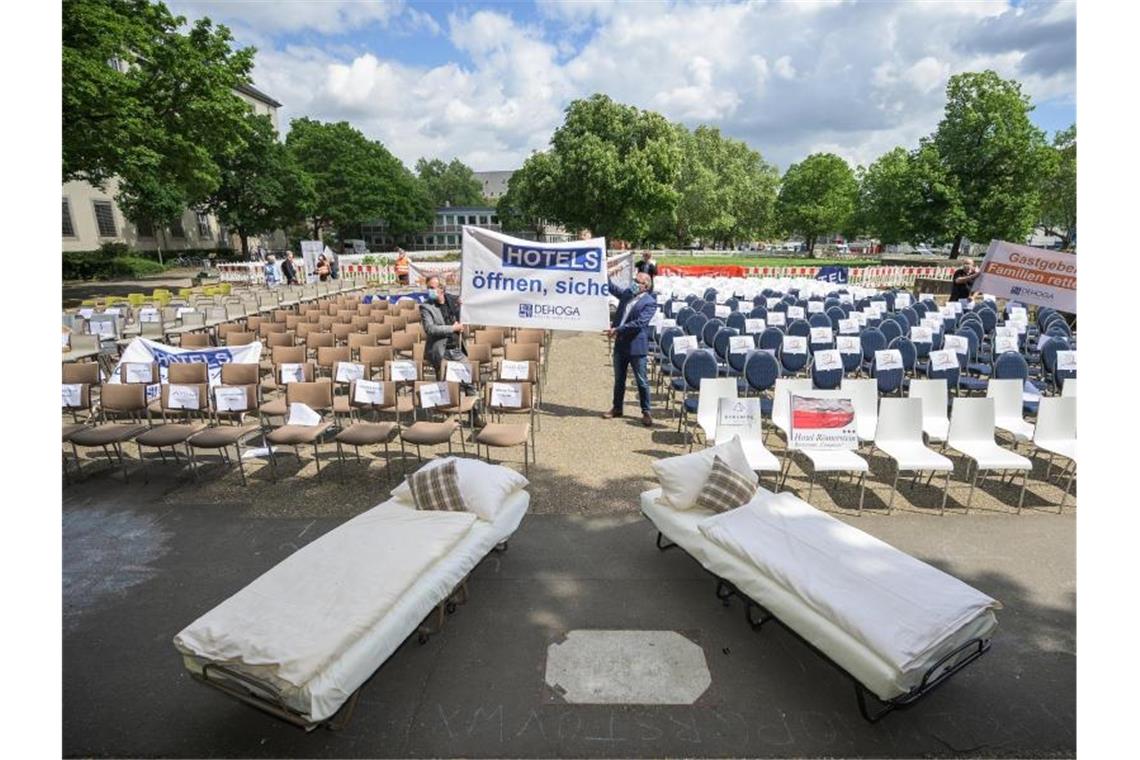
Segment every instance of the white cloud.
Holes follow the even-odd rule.
[[[874,3],[591,3],[540,1],[537,21],[527,26],[511,15],[511,6],[454,11],[441,26],[429,13],[401,4],[320,3],[320,19],[310,4],[209,3],[227,23],[235,17],[261,34],[304,28],[332,36],[326,41],[286,49],[260,43],[254,81],[283,103],[282,124],[297,115],[349,120],[411,164],[420,156],[459,157],[478,169],[516,168],[532,150],[544,148],[569,102],[601,91],[619,101],[659,111],[692,127],[705,122],[749,143],[782,168],[814,151],[827,149],[864,165],[895,145],[913,146],[936,126],[943,112],[945,81],[955,73],[990,68],[1019,81],[1032,100],[1075,99],[1075,23],[1071,3],[1034,3],[1014,9],[1004,2]],[[427,67],[391,59],[378,38],[417,26],[434,53],[452,61]],[[374,29],[378,43],[343,49],[335,35],[349,30]]]
[[[356,0],[339,0],[268,2],[221,0],[181,0],[171,3],[172,10],[189,18],[208,16],[215,20],[224,19],[227,24],[246,27],[260,33],[294,32],[304,30],[313,30],[323,34],[338,34],[375,23],[385,25],[405,10],[404,0],[371,0],[367,2]]]

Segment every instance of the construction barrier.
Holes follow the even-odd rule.
[[[730,277],[817,278],[823,270],[835,270],[837,267],[805,266],[779,266],[749,267],[730,265],[711,266],[689,265],[661,265],[658,269],[659,275],[680,276],[717,276]],[[847,268],[847,282],[868,287],[913,287],[916,278],[947,280],[951,278],[954,268],[946,266],[873,266]]]

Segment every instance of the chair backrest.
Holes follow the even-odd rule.
[[[506,381],[496,380],[486,386],[486,393],[487,407],[497,412],[514,413],[529,413],[533,411],[533,385],[529,382]],[[494,403],[495,395],[495,386],[509,386],[519,389],[520,406],[508,406]]]
[[[170,411],[175,413],[198,412],[208,410],[210,405],[209,386],[204,380],[200,382],[173,382],[161,384],[160,405],[164,412]],[[197,403],[196,407],[192,409],[171,406],[171,391],[173,387],[186,388],[193,388]],[[176,398],[185,398],[178,394]],[[174,364],[167,370],[173,369]]]
[[[844,370],[841,355],[836,351],[819,351],[814,355],[811,372],[813,387],[817,389],[831,390],[839,387],[844,377]],[[820,368],[824,358],[833,358],[838,359],[838,367],[827,369]]]
[[[1019,353],[1011,352],[1004,352],[997,357],[993,367],[993,378],[1002,379],[1008,379],[1015,378],[1023,381],[1028,378],[1028,365],[1025,359]]]
[[[706,378],[700,379],[697,418],[697,422],[710,439],[715,437],[715,430],[717,418],[719,399],[724,398],[737,399],[737,386],[735,378]]]
[[[364,402],[358,400],[356,392],[357,382],[356,380],[349,382],[348,397],[350,406],[361,409],[369,409],[376,410],[389,409],[396,405],[397,401],[396,390],[396,384],[389,381],[383,381],[379,383],[382,391],[382,400],[380,403]]]
[[[871,373],[876,381],[878,390],[880,394],[887,394],[896,392],[901,388],[903,379],[906,371],[902,368],[882,369],[878,367],[878,362],[877,358],[872,358],[871,369]]]
[[[351,349],[347,346],[342,346],[326,347],[322,346],[317,349],[317,365],[323,369],[331,369],[336,362],[348,362],[351,358]]]
[[[729,339],[737,335],[737,330],[729,327],[722,327],[717,332],[711,345],[718,359],[723,362],[728,363],[728,358]]]
[[[802,337],[803,347],[802,352],[792,346],[798,346],[797,340],[787,340],[791,338],[800,338],[801,336],[788,335],[783,337],[778,353],[778,357],[784,370],[789,373],[797,373],[805,367],[810,357],[806,336]]]
[[[310,331],[305,339],[306,345],[309,349],[317,348],[318,350],[323,347],[333,347],[336,341],[335,336],[330,332],[320,332]]]
[[[741,332],[743,332],[745,328],[745,320],[746,318],[744,313],[737,311],[730,314],[726,321],[726,325]]]
[[[877,444],[896,443],[922,443],[923,402],[917,398],[885,398],[879,404],[877,423],[874,440]]]
[[[315,411],[324,412],[332,409],[333,401],[333,384],[326,381],[322,382],[305,382],[289,383],[286,387],[286,404],[299,403],[305,404]],[[310,363],[307,367],[311,367]]]
[[[776,379],[774,389],[772,412],[772,421],[785,429],[790,425],[790,395],[797,393],[811,392],[812,388],[812,381],[808,378],[791,378],[781,377]]]
[[[744,365],[744,376],[749,389],[758,392],[763,392],[773,387],[780,374],[779,362],[772,354],[764,350],[754,350],[747,353]]]
[[[898,350],[901,354],[904,371],[909,372],[913,371],[917,357],[917,351],[913,342],[905,337],[898,337],[888,343],[888,348]]]
[[[270,352],[273,364],[290,363],[300,363],[305,361],[306,357],[306,348],[303,346],[297,346],[279,345],[272,348]]]
[[[506,345],[504,349],[504,357],[509,360],[518,361],[528,361],[539,362],[541,358],[541,345],[537,343],[512,343]]]
[[[174,384],[196,384],[208,382],[208,365],[203,361],[195,362],[177,362],[169,364],[167,368],[167,382]]]
[[[811,326],[806,320],[800,319],[794,319],[787,325],[786,334],[803,337],[810,337]]]
[[[228,346],[238,346],[251,344],[256,340],[257,336],[255,332],[227,332],[223,338],[223,345]]]
[[[489,367],[492,357],[492,347],[488,344],[470,344],[466,346],[468,358]]]
[[[146,384],[108,383],[103,386],[100,398],[100,405],[103,410],[115,414],[132,414],[136,415],[147,410]]]
[[[1015,378],[992,378],[988,381],[986,396],[994,400],[994,409],[995,419],[1022,418],[1022,411],[1023,381]]]
[[[1077,419],[1076,404],[1076,398],[1070,397],[1042,397],[1038,408],[1033,440],[1041,441],[1075,440]]]
[[[62,383],[67,384],[77,384],[98,385],[102,382],[99,364],[95,362],[74,362],[62,364]]]
[[[684,322],[683,327],[686,334],[699,336],[704,325],[710,318],[702,313],[695,313]]]
[[[884,337],[888,344],[892,341],[902,336],[903,332],[901,327],[894,320],[888,319],[884,319],[877,329]]]
[[[760,334],[757,342],[758,348],[776,351],[780,349],[784,335],[782,331],[775,327],[766,327]]]
[[[710,349],[698,349],[687,353],[682,368],[682,375],[688,390],[699,389],[701,380],[705,378],[715,378],[718,374],[718,366],[714,355]]]
[[[960,397],[955,400],[951,414],[948,438],[952,446],[955,441],[994,443],[995,413],[995,399],[988,397]]]
[[[1067,398],[1077,398],[1077,379],[1075,376],[1066,378],[1063,380],[1061,396]]]
[[[887,341],[883,332],[877,328],[868,327],[860,332],[860,341],[862,352],[862,357],[865,362],[872,362],[876,351],[885,349],[887,345]]]
[[[876,378],[843,378],[839,389],[852,398],[858,428],[861,436],[866,429],[875,430],[879,406],[878,384]],[[874,436],[867,435],[861,437],[870,438]]]
[[[158,364],[155,362],[123,362],[120,368],[120,382],[125,384],[130,383],[153,384],[160,382],[160,373]],[[143,368],[149,366],[150,372],[143,378]]]
[[[918,378],[910,381],[908,392],[908,398],[918,398],[922,402],[923,417],[929,419],[946,419],[949,401],[948,394],[948,383],[945,378],[931,379]]]
[[[256,385],[259,379],[260,369],[258,363],[228,363],[221,366],[220,380],[224,385]]]

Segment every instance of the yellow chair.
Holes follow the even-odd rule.
[[[190,297],[194,294],[196,289],[192,288],[178,288],[178,297],[185,299]]]
[[[81,301],[81,307],[98,307],[97,299],[85,299]]]
[[[231,294],[232,288],[231,283],[222,283],[217,286],[219,290],[219,294],[227,296]]]

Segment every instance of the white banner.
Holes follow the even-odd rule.
[[[324,245],[322,241],[316,240],[302,240],[300,242],[304,268],[310,282],[316,281],[316,263],[318,258],[324,251]]]
[[[607,276],[619,287],[625,288],[632,287],[634,273],[633,252],[627,252],[610,257],[607,261]],[[681,301],[682,306],[687,304]]]
[[[461,288],[462,262],[448,262],[414,261],[409,260],[409,286],[420,288],[425,288],[428,277],[438,275],[447,290],[455,292]]]
[[[851,398],[835,397],[816,397],[791,395],[791,431],[789,444],[792,449],[856,449],[858,445],[856,433],[853,402]]]
[[[609,327],[609,292],[606,278],[604,237],[561,244],[534,242],[515,238],[480,228],[465,226],[463,230],[462,257],[463,261],[461,321],[467,323],[545,329],[601,331]]]
[[[1019,302],[1052,307],[1065,312],[1076,313],[1077,260],[1075,255],[995,240],[991,242],[980,268],[980,274],[973,283],[973,290]]]
[[[222,365],[230,363],[257,364],[260,360],[263,345],[258,341],[246,345],[215,348],[187,349],[163,344],[143,338],[136,338],[122,352],[119,363],[115,368],[107,382],[112,383],[121,383],[121,367],[125,364],[143,363],[147,365],[147,373],[149,378],[149,364],[158,363],[160,382],[167,382],[167,369],[170,364],[202,362],[206,363],[208,380],[212,386],[220,383]]]

